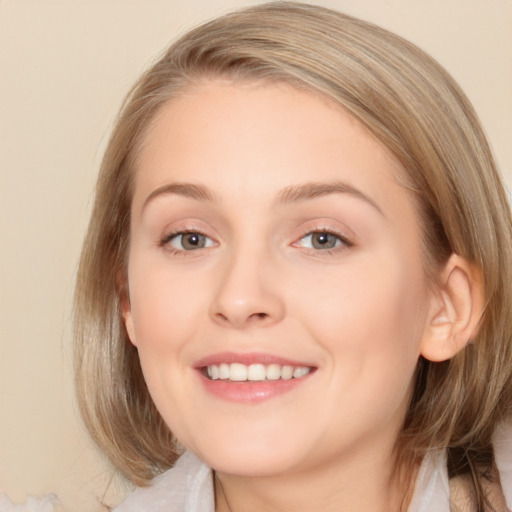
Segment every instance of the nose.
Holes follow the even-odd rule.
[[[280,285],[276,270],[268,258],[245,252],[244,254],[234,254],[225,264],[225,269],[219,273],[218,286],[210,307],[210,315],[214,322],[220,325],[237,329],[244,329],[252,327],[267,327],[275,324],[281,320],[285,313],[285,306],[280,290]]]

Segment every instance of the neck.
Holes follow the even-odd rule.
[[[338,512],[342,510],[346,512],[381,512],[398,511],[404,492],[394,477],[391,455],[371,453],[365,460],[358,457],[357,463],[347,460],[334,460],[330,463],[304,471],[285,475],[253,477],[216,473],[216,512]]]

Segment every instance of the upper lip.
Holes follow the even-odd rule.
[[[315,367],[308,362],[294,360],[292,359],[267,353],[252,352],[248,353],[224,352],[220,353],[215,353],[200,359],[193,366],[197,368],[201,368],[212,365],[218,365],[222,363],[238,363],[246,365],[257,364],[261,364],[265,365],[276,364],[283,366],[287,365],[297,367]]]

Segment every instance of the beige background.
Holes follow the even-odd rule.
[[[111,123],[123,96],[132,82],[169,40],[200,21],[235,7],[255,2],[237,0],[0,0],[0,387],[0,492],[7,492],[13,500],[22,501],[26,493],[57,492],[69,510],[83,512],[97,509],[96,495],[104,492],[110,473],[90,445],[74,410],[70,369],[70,303],[77,258],[87,218],[96,171]],[[465,89],[480,114],[508,182],[512,184],[512,0],[326,0],[319,3],[370,19],[416,42],[443,63]],[[116,500],[111,488],[109,500]]]

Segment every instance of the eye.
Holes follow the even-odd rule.
[[[162,245],[167,245],[178,251],[192,251],[204,248],[212,247],[215,243],[211,239],[199,232],[190,232],[185,232],[172,233],[162,240]]]
[[[301,238],[297,245],[306,248],[321,250],[328,250],[343,246],[350,246],[351,244],[346,238],[341,235],[329,232],[330,231],[315,231]]]

